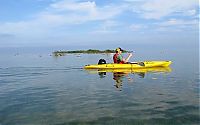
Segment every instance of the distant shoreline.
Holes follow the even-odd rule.
[[[104,50],[99,50],[93,49],[89,49],[87,50],[80,50],[66,51],[54,51],[53,54],[55,56],[64,56],[66,54],[103,54],[103,53],[107,54],[111,53],[115,53],[115,50],[108,50],[110,49]],[[130,51],[125,50],[122,52],[126,53]]]

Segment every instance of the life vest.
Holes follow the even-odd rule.
[[[114,64],[115,63],[124,64],[124,61],[121,61],[117,59],[119,54],[117,52],[113,57]]]
[[[98,62],[98,64],[106,64],[106,60],[102,59],[101,58]]]

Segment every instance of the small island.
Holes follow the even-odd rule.
[[[89,49],[87,50],[81,50],[67,51],[54,51],[53,54],[55,56],[64,56],[66,54],[103,54],[103,53],[107,54],[111,53],[115,53],[115,50],[108,50],[110,49],[104,50],[99,50],[93,49]],[[127,53],[131,51],[124,50],[123,53]]]

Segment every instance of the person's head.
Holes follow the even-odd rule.
[[[119,46],[117,49],[116,47],[116,51],[115,49],[116,53],[122,54],[121,53],[123,52],[123,48],[122,50]]]

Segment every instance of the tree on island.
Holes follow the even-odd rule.
[[[111,49],[104,50],[90,49],[86,50],[80,50],[66,51],[54,51],[53,54],[55,56],[63,56],[66,54],[83,53],[86,54],[96,54],[107,53],[105,54],[111,53],[115,53],[115,50],[109,50]],[[123,52],[125,53],[130,52],[125,50]]]

